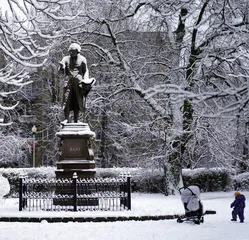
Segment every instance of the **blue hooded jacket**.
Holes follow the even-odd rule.
[[[246,205],[245,204],[246,199],[244,195],[243,194],[239,194],[241,195],[236,196],[234,201],[235,202],[231,203],[231,208],[234,207],[234,209],[240,210],[244,209]]]

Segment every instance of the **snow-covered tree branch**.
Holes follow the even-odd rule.
[[[1,90],[1,96],[5,98],[9,95],[13,96],[24,86],[32,82],[28,78],[28,72],[33,68],[39,68],[43,66],[47,59],[50,49],[53,45],[52,40],[62,35],[62,32],[50,29],[51,24],[56,22],[57,23],[72,21],[78,16],[79,12],[69,13],[66,11],[72,1],[60,0],[53,0],[49,1],[45,0],[8,0],[9,10],[0,14],[0,54],[5,60],[0,69],[0,80],[1,86],[6,85]],[[15,102],[11,107],[16,106]],[[1,105],[1,109],[6,108]],[[9,109],[9,105],[5,107]],[[7,86],[9,86],[7,91]]]

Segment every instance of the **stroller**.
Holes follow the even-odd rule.
[[[200,188],[197,186],[190,186],[188,187],[183,187],[179,189],[180,194],[181,196],[181,200],[183,203],[185,211],[185,213],[184,217],[178,217],[177,222],[180,223],[184,222],[185,221],[192,221],[196,224],[199,224],[204,222],[204,218],[203,207],[202,203],[200,200]]]

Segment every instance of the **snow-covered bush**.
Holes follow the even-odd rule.
[[[2,176],[8,179],[10,186],[10,196],[15,197],[19,196],[18,195],[19,189],[19,179],[20,175],[26,176],[32,178],[54,178],[55,176],[55,168],[53,167],[42,167],[38,168],[0,168],[0,174],[2,174]]]
[[[137,168],[96,168],[96,173],[95,177],[118,177],[122,174],[129,174],[131,177],[131,187],[133,192],[164,193],[164,175],[163,171]],[[216,168],[206,169],[202,168],[193,170],[185,169],[183,170],[183,174],[184,184],[189,185],[198,184],[201,188],[202,191],[224,191],[233,189],[232,176],[231,178],[232,173],[228,170],[223,168]],[[21,174],[30,178],[55,178],[55,167],[42,167],[40,168],[0,168],[0,173],[9,180],[10,186],[10,196],[18,196],[19,186],[19,178]],[[249,175],[243,174],[245,175],[240,175],[245,177],[239,177],[235,180],[237,184],[239,183],[238,179],[240,179],[240,183],[243,188],[249,188],[249,180],[247,184],[246,179]]]
[[[187,169],[183,169],[183,181],[186,186],[193,185],[198,185],[201,189],[201,190],[205,192],[224,191],[233,190],[232,175],[231,171],[225,168],[211,168],[207,169],[203,168],[198,168],[200,169],[192,169],[194,170]]]
[[[117,177],[121,175],[122,174],[128,174],[132,176],[136,175],[139,170],[138,168],[96,168],[96,173],[95,177],[103,177],[101,178],[108,177]]]
[[[164,187],[163,183],[164,179],[164,175],[163,171],[152,170],[148,170],[142,169],[144,170],[137,171],[137,174],[132,176],[131,183],[132,181],[132,191],[140,192],[157,193],[164,193]]]
[[[249,189],[249,172],[244,172],[246,173],[239,174],[233,177],[233,181],[235,190],[236,190],[240,191],[238,190],[248,191]]]
[[[146,169],[136,168],[97,168],[96,171],[96,177],[117,177],[121,175],[122,174],[129,174],[131,177],[131,188],[132,192],[138,192],[159,193],[163,193],[164,191],[163,180],[164,180],[163,171]]]
[[[6,134],[0,131],[0,167],[6,167],[23,166],[27,166],[28,164],[28,158],[27,151],[24,150],[27,148],[27,139],[18,136],[13,134],[6,135]]]

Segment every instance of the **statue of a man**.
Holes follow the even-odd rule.
[[[80,54],[81,49],[80,45],[76,43],[72,43],[69,47],[68,51],[70,55],[63,57],[60,63],[59,71],[64,73],[65,77],[64,81],[63,98],[63,107],[65,119],[68,123],[69,121],[70,110],[74,112],[74,122],[78,122],[79,110],[85,114],[85,106],[86,98],[93,85],[95,82],[94,78],[89,79],[89,71],[88,71],[86,58]]]

